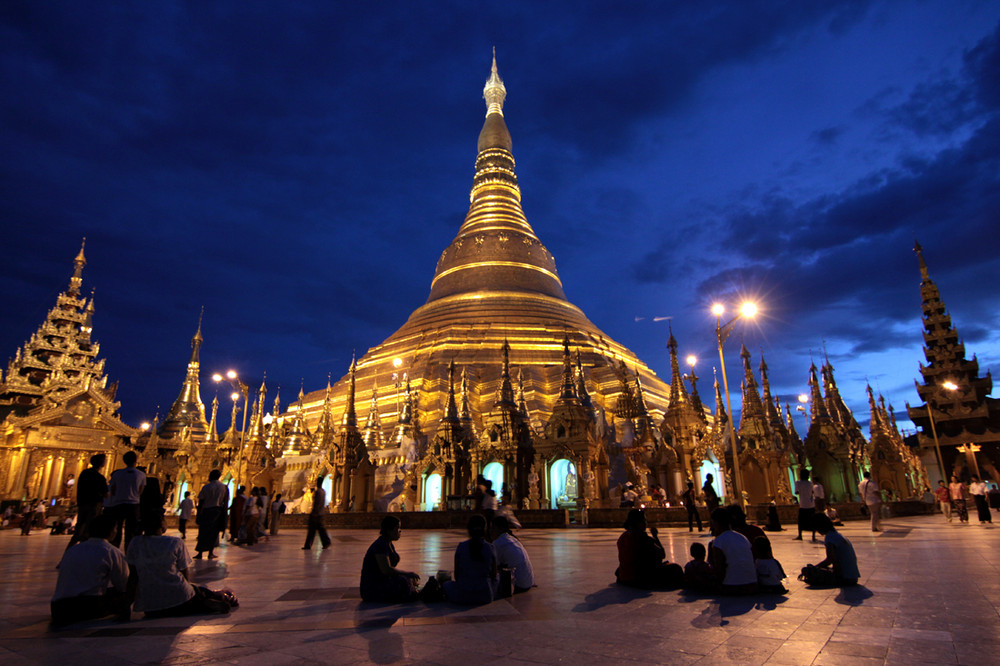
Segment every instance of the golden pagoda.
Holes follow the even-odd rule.
[[[666,411],[670,388],[631,351],[605,334],[566,298],[553,257],[525,218],[504,111],[506,89],[494,60],[485,88],[486,116],[479,138],[468,213],[455,238],[440,255],[427,299],[393,335],[365,353],[330,391],[311,391],[288,411],[303,418],[309,432],[334,415],[348,417],[356,434],[335,445],[311,471],[334,473],[339,484],[350,483],[350,476],[336,470],[339,465],[370,458],[377,466],[374,489],[351,493],[338,484],[327,495],[357,508],[434,508],[446,505],[446,497],[466,495],[480,474],[494,482],[494,491],[519,504],[547,508],[589,501],[608,503],[610,488],[625,483],[675,485],[664,464],[676,464],[676,456],[663,455],[659,422]],[[367,426],[358,429],[355,413],[367,407]],[[561,426],[548,428],[556,412]],[[285,485],[292,498],[302,491]],[[364,488],[371,488],[364,470]]]
[[[121,422],[119,414],[120,403],[116,399],[117,383],[109,385],[104,370],[104,360],[98,358],[100,345],[91,338],[95,299],[84,297],[81,292],[83,270],[86,262],[83,244],[74,261],[74,270],[68,289],[57,296],[56,303],[34,334],[19,348],[8,364],[5,376],[0,377],[0,499],[62,498],[75,499],[66,482],[88,467],[90,457],[98,452],[108,454],[108,469],[114,469],[119,455],[125,452],[140,432]]]

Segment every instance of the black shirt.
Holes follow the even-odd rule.
[[[80,505],[90,505],[102,503],[108,491],[108,486],[106,478],[95,468],[91,467],[82,471],[76,484],[77,490],[77,503]]]

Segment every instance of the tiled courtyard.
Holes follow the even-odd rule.
[[[142,663],[429,663],[452,664],[502,663],[783,664],[1000,664],[1000,533],[990,526],[947,524],[940,515],[888,520],[881,534],[873,535],[865,523],[849,523],[842,530],[857,550],[864,585],[850,592],[808,590],[793,577],[802,565],[823,559],[822,543],[792,541],[793,531],[772,535],[775,555],[791,575],[789,595],[731,599],[689,596],[676,592],[641,593],[613,585],[618,530],[577,528],[522,531],[520,535],[533,561],[538,587],[526,594],[471,610],[447,604],[392,606],[361,603],[357,591],[360,562],[374,534],[355,530],[331,531],[333,546],[328,550],[301,551],[304,532],[291,530],[253,548],[222,547],[219,561],[196,561],[195,582],[234,590],[242,606],[228,616],[90,623],[54,633],[48,629],[48,605],[56,575],[55,566],[68,539],[39,532],[23,538],[16,530],[0,531],[0,664],[83,664],[101,666]],[[457,531],[408,531],[397,545],[402,567],[428,574],[452,567],[452,552],[464,535]],[[685,563],[690,542],[708,537],[676,528],[663,528],[660,535],[671,560]]]

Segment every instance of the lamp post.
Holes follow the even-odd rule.
[[[734,468],[734,488],[737,504],[744,507],[743,488],[735,430],[734,418],[731,406],[731,402],[723,351],[723,345],[739,319],[756,317],[757,311],[757,305],[748,301],[741,305],[738,314],[725,324],[721,324],[721,318],[725,311],[725,306],[719,302],[712,305],[711,312],[717,317],[717,324],[716,331],[721,370],[723,377],[727,409],[729,413],[730,425],[730,434]]]
[[[243,411],[242,428],[240,440],[240,449],[237,455],[236,464],[236,487],[238,488],[241,482],[241,466],[242,458],[245,447],[247,412],[249,393],[249,386],[240,379],[235,370],[228,370],[224,375],[217,373],[213,374],[212,378],[217,384],[225,378],[243,398]],[[233,399],[235,403],[237,400],[237,393],[233,393]]]

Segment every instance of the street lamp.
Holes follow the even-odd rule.
[[[940,448],[939,439],[936,430],[936,426],[933,415],[933,408],[929,398],[927,404],[928,415],[942,479],[947,483],[950,481],[950,476],[946,474],[942,454]],[[956,384],[950,381],[945,381],[940,386],[946,390],[953,391],[959,388]],[[974,455],[973,462],[975,463]]]
[[[240,442],[240,448],[236,462],[236,486],[239,487],[241,479],[241,471],[240,467],[245,446],[247,414],[248,401],[249,397],[249,386],[240,379],[237,372],[233,370],[228,370],[224,376],[219,373],[212,374],[212,380],[218,383],[226,379],[236,391],[231,396],[235,404],[241,395],[244,401],[243,406],[243,421]]]
[[[729,414],[731,446],[733,454],[734,472],[734,489],[737,503],[743,507],[742,479],[739,462],[738,447],[736,439],[734,418],[732,410],[724,359],[723,348],[724,343],[735,326],[736,322],[742,318],[753,319],[759,310],[754,302],[746,301],[740,305],[739,313],[725,324],[721,324],[721,318],[725,311],[725,306],[721,303],[712,304],[711,313],[717,317],[716,331],[721,370],[723,376],[727,410]]]

